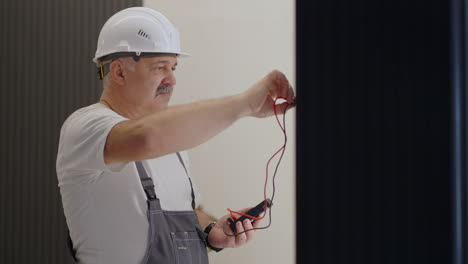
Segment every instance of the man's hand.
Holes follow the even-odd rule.
[[[244,99],[247,101],[251,111],[250,115],[252,116],[261,118],[271,116],[274,114],[273,104],[275,98],[280,97],[286,98],[287,102],[281,104],[277,106],[278,113],[283,113],[288,103],[292,103],[294,100],[294,90],[293,90],[284,74],[276,70],[274,70],[268,74],[249,89],[243,93]]]
[[[262,220],[257,220],[252,223],[247,219],[242,222],[238,222],[236,228],[237,233],[242,233],[235,236],[227,236],[225,233],[232,235],[233,233],[229,226],[229,223],[227,223],[227,219],[230,218],[230,214],[227,214],[220,219],[213,228],[210,232],[208,238],[209,243],[214,247],[219,248],[236,248],[242,246],[253,238],[255,234],[255,230],[244,232],[245,230],[249,230],[259,226]],[[252,208],[247,208],[239,211],[239,212],[244,213]]]

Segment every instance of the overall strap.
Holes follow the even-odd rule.
[[[140,179],[142,186],[147,197],[148,203],[152,204],[155,202],[157,202],[159,208],[156,209],[161,209],[159,204],[159,200],[156,195],[152,178],[148,176],[148,175],[141,161],[135,161],[135,162]],[[195,209],[195,197],[192,182],[185,165],[179,152],[176,153],[186,173],[190,183],[192,200],[191,205],[194,211]]]
[[[152,178],[149,177],[141,161],[135,161],[140,180],[148,200],[154,200],[158,199],[156,195]]]
[[[195,197],[194,193],[193,186],[192,182],[185,165],[181,156],[179,152],[177,152],[177,157],[178,155],[179,160],[184,168],[185,171],[190,183],[191,189],[192,202],[191,204],[194,211],[195,209]]]

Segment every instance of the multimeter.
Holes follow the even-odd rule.
[[[262,213],[264,212],[265,200],[261,202],[258,205],[251,209],[247,212],[245,214],[250,216],[257,217]],[[228,219],[229,225],[231,229],[235,234],[236,232],[236,223],[244,221],[245,219],[249,219],[252,223],[256,220],[245,216],[242,216],[235,220],[231,218]],[[273,204],[272,201],[268,198],[266,200],[266,204],[269,209]]]

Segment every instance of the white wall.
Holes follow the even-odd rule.
[[[172,104],[179,104],[240,93],[274,68],[284,72],[294,88],[294,0],[236,0],[180,0],[176,1],[146,0],[145,5],[161,12],[167,16],[180,31],[183,51],[190,53],[192,57],[179,59],[179,65],[176,74],[178,83],[176,87]],[[266,162],[273,153],[281,147],[284,138],[274,118],[261,119],[244,118],[208,142],[189,151],[193,178],[199,187],[207,211],[219,217],[227,213],[226,208],[237,209],[255,205],[263,199],[263,188]],[[236,264],[241,263],[294,263],[295,257],[295,185],[295,132],[294,127],[295,109],[287,115],[288,146],[282,163],[277,174],[275,203],[272,212],[273,223],[270,229],[258,231],[255,240],[243,247],[210,254],[210,263]],[[270,178],[273,173],[276,162],[270,164]],[[268,188],[271,195],[271,180]]]

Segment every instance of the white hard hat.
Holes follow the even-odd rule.
[[[118,12],[108,19],[102,28],[99,35],[96,53],[93,61],[97,64],[101,63],[107,57],[138,56],[153,56],[160,54],[189,55],[181,52],[179,34],[177,30],[169,20],[162,14],[152,9],[143,7],[133,7],[122,10]]]

